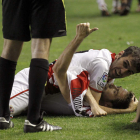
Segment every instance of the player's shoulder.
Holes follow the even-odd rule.
[[[111,64],[112,60],[112,56],[111,55],[112,53],[107,49],[101,49],[98,54],[97,59],[98,59],[102,60],[100,61],[104,63],[107,62],[109,64]]]
[[[91,49],[87,52],[94,54],[96,54],[97,57],[109,57],[110,59],[111,53],[108,49],[104,49],[98,50]]]
[[[105,57],[110,57],[111,56],[111,52],[107,49],[101,49],[99,53],[100,53]]]

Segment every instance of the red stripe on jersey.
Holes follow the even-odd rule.
[[[102,93],[102,91],[100,91],[89,86],[91,89],[97,92]]]
[[[48,75],[48,79],[51,78],[52,74],[54,73],[52,69],[52,68],[54,65],[55,64],[50,64],[49,67]]]
[[[29,91],[29,89],[25,90],[17,94],[10,98],[11,99],[12,99],[21,94],[27,91]]]
[[[78,76],[77,74],[77,78],[72,80],[71,83],[71,92],[73,99],[74,99],[80,95],[80,93],[81,95],[83,91],[87,89],[88,89],[89,83],[88,76],[88,72],[86,71],[81,72]]]
[[[53,73],[54,75],[53,69],[52,69],[54,65],[57,60],[56,60],[50,64],[49,67],[48,76],[47,83],[45,87],[45,93],[48,94],[52,94],[60,92],[60,90],[58,86],[53,83],[55,82],[54,78]],[[49,79],[52,78],[52,83],[49,82]]]
[[[111,54],[112,60],[112,62],[114,62],[116,54],[114,53]]]

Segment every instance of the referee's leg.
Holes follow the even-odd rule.
[[[25,120],[24,128],[24,132],[27,133],[43,131],[51,131],[58,130],[62,129],[62,128],[58,126],[54,126],[49,124],[45,121],[43,119],[43,115],[40,111],[41,107],[41,102],[42,100],[44,87],[47,80],[49,65],[48,58],[49,54],[49,50],[51,42],[51,39],[47,38],[47,39],[38,39],[33,38],[31,47],[32,49],[32,57],[30,65],[29,78],[29,102],[28,109],[27,120]]]
[[[13,83],[15,74],[16,67],[18,58],[22,49],[23,42],[21,41],[17,41],[6,39],[4,39],[4,44],[2,53],[0,59],[0,129],[6,129],[10,127],[13,127],[13,123],[10,120],[9,102],[12,88]]]
[[[33,124],[38,124],[40,120],[40,107],[43,93],[45,82],[46,84],[48,72],[49,66],[48,58],[49,56],[49,51],[51,43],[51,39],[48,38],[44,39],[37,38],[33,38],[32,41],[31,49],[32,51],[32,57],[30,65],[29,78],[29,103],[27,119]]]

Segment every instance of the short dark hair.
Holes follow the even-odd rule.
[[[112,108],[119,109],[124,109],[128,108],[132,98],[134,94],[133,92],[132,94],[131,90],[127,95],[126,98],[121,100],[122,99],[117,99],[110,101],[112,104]]]
[[[124,54],[121,56],[124,57],[130,55],[135,59],[132,60],[132,64],[136,69],[138,74],[140,71],[140,48],[136,46],[131,46],[129,47],[128,48],[124,50]]]

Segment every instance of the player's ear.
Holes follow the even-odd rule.
[[[121,57],[124,53],[124,51],[122,51],[118,53],[118,56]]]
[[[105,102],[105,107],[113,108],[111,107],[113,106],[111,102]]]
[[[119,52],[116,56],[117,59],[121,57],[124,53],[124,51],[120,51],[122,52]]]

